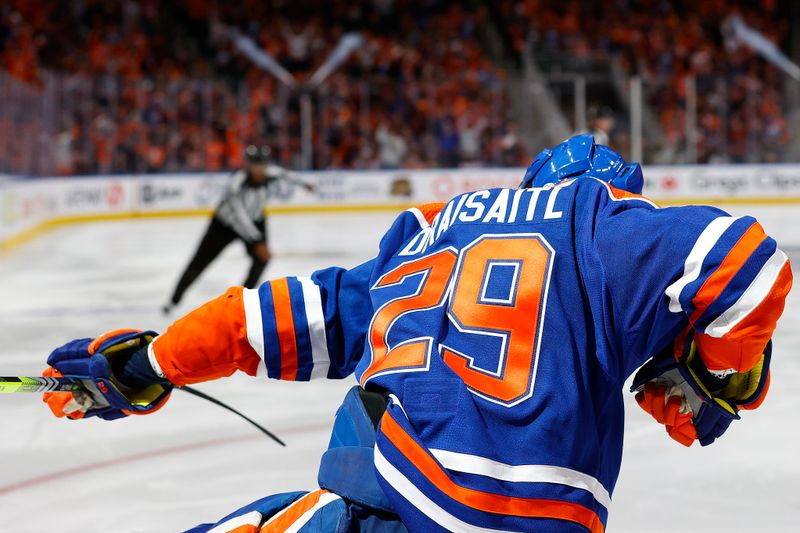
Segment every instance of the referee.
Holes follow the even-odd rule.
[[[267,232],[264,208],[272,189],[280,182],[301,186],[310,191],[314,191],[314,186],[296,179],[286,169],[270,163],[270,147],[250,145],[245,149],[246,167],[232,173],[224,195],[194,255],[179,280],[169,303],[163,307],[164,314],[169,313],[181,300],[186,290],[222,251],[235,240],[241,240],[253,262],[243,284],[245,288],[254,288],[271,257],[267,242]]]

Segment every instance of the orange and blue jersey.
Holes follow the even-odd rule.
[[[409,530],[603,532],[621,462],[624,412],[621,390],[628,375],[691,326],[706,366],[715,372],[747,371],[756,363],[774,330],[792,281],[789,260],[752,217],[734,217],[706,205],[661,208],[645,198],[620,191],[589,177],[544,188],[483,190],[457,196],[446,204],[404,211],[385,235],[375,258],[352,269],[328,268],[310,275],[269,281],[253,291],[236,288],[177,322],[153,343],[154,366],[177,385],[227,375],[238,369],[279,379],[341,378],[354,374],[364,388],[387,393],[392,399],[377,432],[374,461],[379,484]]]

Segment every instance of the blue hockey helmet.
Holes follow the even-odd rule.
[[[621,156],[606,146],[595,144],[593,135],[587,133],[573,136],[552,149],[545,149],[536,156],[528,168],[519,188],[539,187],[566,179],[572,179],[585,176],[601,179],[616,188],[641,195],[643,184],[643,177],[640,165],[636,163],[627,164]]]

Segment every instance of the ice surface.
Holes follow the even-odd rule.
[[[270,493],[314,488],[319,457],[326,445],[333,415],[351,380],[310,383],[283,383],[240,376],[198,386],[258,420],[287,441],[288,448],[280,448],[244,422],[215,406],[176,390],[168,406],[158,414],[112,422],[56,420],[35,395],[3,395],[0,400],[3,435],[0,444],[0,530],[16,533],[55,530],[70,532],[170,532],[217,519],[240,506]],[[800,451],[800,357],[800,306],[794,290],[775,340],[772,392],[763,407],[734,425],[726,436],[711,447],[686,449],[674,442],[627,397],[628,420],[623,465],[610,514],[609,532],[723,531],[727,533],[796,531],[800,518]],[[64,227],[0,257],[0,375],[39,374],[48,351],[64,341],[124,326],[163,330],[170,321],[158,314],[207,223],[201,218],[121,221]],[[392,214],[285,215],[271,218],[270,236],[275,257],[269,268],[268,277],[307,273],[328,265],[352,266],[371,256]],[[242,281],[249,263],[242,248],[234,243],[190,290],[177,316]],[[796,207],[736,207],[730,211],[755,213],[788,250],[795,264],[800,264],[800,213]]]

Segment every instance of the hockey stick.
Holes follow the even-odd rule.
[[[28,392],[33,393],[78,391],[85,388],[79,379],[67,378],[31,377],[18,376],[16,377],[0,377],[0,393],[19,393]]]
[[[211,402],[221,407],[230,411],[244,419],[259,429],[266,435],[274,440],[280,445],[285,447],[286,445],[282,440],[262,426],[248,417],[222,402],[192,387],[184,385],[177,388],[203,399]]]
[[[14,377],[0,377],[0,393],[19,393],[68,392],[81,390],[85,388],[81,380],[72,378],[58,378],[42,377],[16,376]],[[223,402],[189,386],[176,387],[195,396],[209,401],[237,415],[247,421],[282,446],[287,446],[281,439],[253,420]]]

